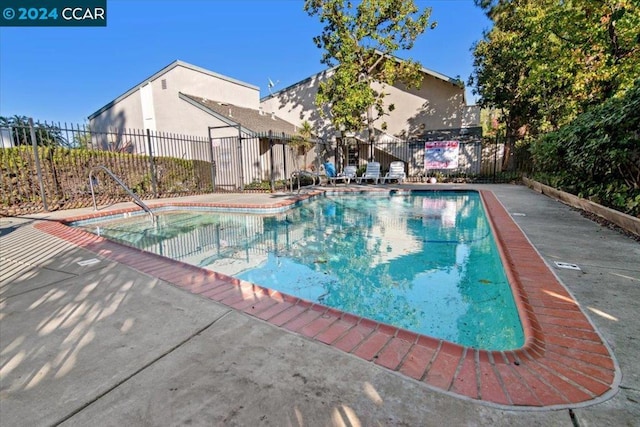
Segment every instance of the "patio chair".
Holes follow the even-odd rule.
[[[327,177],[329,183],[337,184],[337,181],[345,181],[346,185],[350,183],[351,179],[355,177],[355,167],[348,166],[343,172],[338,174],[334,164],[330,162],[326,162],[324,165],[325,173]]]
[[[401,161],[395,161],[390,163],[390,167],[389,171],[381,180],[382,183],[385,183],[389,181],[396,180],[399,184],[403,182],[406,178],[405,167],[405,163]]]
[[[381,173],[380,170],[380,162],[369,162],[363,175],[357,178],[357,182],[359,185],[363,181],[373,180],[376,185],[379,182]]]
[[[355,180],[357,177],[357,166],[351,165],[344,167],[343,175],[348,176],[351,180]]]

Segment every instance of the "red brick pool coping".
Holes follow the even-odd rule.
[[[218,302],[285,329],[331,346],[446,392],[482,402],[513,408],[555,408],[574,407],[599,402],[614,395],[619,381],[619,370],[610,351],[581,309],[579,304],[558,280],[492,192],[480,190],[514,295],[524,329],[525,343],[522,348],[512,351],[488,351],[465,347],[446,341],[418,334],[343,312],[210,271],[122,245],[56,221],[43,221],[34,225],[39,229],[91,251],[107,259],[124,264],[144,273],[171,283],[190,292]],[[168,203],[154,204],[154,208],[166,206],[194,206],[248,208],[275,208],[284,207],[317,194],[313,193],[273,204]],[[67,222],[136,211],[132,208],[104,212],[66,219]]]

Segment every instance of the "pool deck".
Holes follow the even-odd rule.
[[[478,351],[372,322],[220,275],[112,243],[51,220],[92,216],[88,209],[0,219],[0,339],[0,410],[7,425],[91,424],[302,425],[637,425],[640,418],[640,368],[637,363],[640,297],[640,243],[591,222],[569,208],[520,185],[393,186],[348,186],[351,191],[362,188],[447,189],[480,189],[496,230],[525,329],[526,342],[524,348],[506,352]],[[291,203],[292,194],[251,194],[247,195],[211,195],[173,200],[183,203],[273,206]],[[553,261],[576,263],[582,270],[566,270],[553,267]],[[100,209],[100,212],[131,209],[132,203]],[[169,204],[168,198],[149,205]],[[78,264],[94,258],[100,262]]]

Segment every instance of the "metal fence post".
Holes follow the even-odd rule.
[[[238,148],[239,169],[239,173],[238,177],[240,181],[240,191],[244,192],[244,168],[243,164],[242,145],[242,134],[241,125],[239,124],[237,125],[238,129],[238,143],[237,150]]]
[[[216,190],[216,166],[214,157],[213,144],[213,140],[211,136],[211,132],[212,128],[210,126],[208,129],[208,134],[209,138],[208,142],[210,158],[211,168],[212,191],[215,192]]]
[[[497,162],[497,155],[499,140],[499,130],[497,130],[496,133],[494,151],[493,175],[492,182],[496,183]]]
[[[272,193],[275,192],[274,163],[274,156],[273,149],[274,145],[272,135],[272,130],[268,130],[269,142],[270,164],[270,190]]]
[[[286,185],[286,181],[288,176],[287,159],[287,154],[286,156],[287,150],[287,144],[283,141],[285,141],[285,134],[286,133],[282,132],[282,141],[281,139],[283,150],[283,171],[285,182],[285,187]]]
[[[155,165],[152,149],[151,136],[151,131],[147,127],[146,132],[147,140],[149,156],[149,164],[151,173],[152,185],[152,190],[154,197],[158,197],[157,184],[156,170]]]
[[[38,147],[35,129],[33,119],[29,117],[28,121],[30,130],[30,136],[34,153],[35,164],[37,173],[43,206],[44,211],[48,211],[48,207],[45,190],[42,172],[38,150]]]

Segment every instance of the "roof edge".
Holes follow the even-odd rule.
[[[179,98],[183,100],[193,106],[211,115],[217,119],[231,126],[240,125],[240,130],[244,133],[253,136],[257,133],[245,127],[240,123],[230,119],[218,113],[193,99],[192,96],[178,91]]]
[[[126,91],[88,116],[88,119],[91,120],[110,108],[120,101],[127,97],[140,88],[144,83],[153,81],[175,68],[181,66],[188,69],[206,74],[210,76],[214,77],[252,89],[259,91],[260,87],[233,78],[228,76],[222,75],[198,66],[179,60],[175,60],[152,75],[143,80]]]
[[[464,83],[460,79],[451,77],[425,67],[420,64],[422,72],[431,76],[452,84],[457,85],[462,82],[464,86]],[[392,54],[386,54],[376,49],[376,52],[381,55],[385,55],[390,58],[398,62],[401,62],[410,60],[412,59],[403,59],[399,57]]]
[[[295,83],[266,96],[260,98],[260,102],[266,101],[276,96],[281,93],[308,82],[317,77],[325,73],[327,73],[337,68],[339,66],[335,66],[330,68],[323,70]],[[464,84],[460,79],[454,78],[430,69],[421,66],[421,71],[426,74],[443,81],[458,86],[462,82],[462,89],[465,89]],[[388,55],[393,59],[399,62],[404,61],[403,59],[392,55]]]
[[[338,67],[333,67],[326,69],[316,73],[306,78],[277,91],[261,98],[260,98],[259,102],[262,102],[274,97],[283,92],[290,90],[290,89],[308,82],[317,77],[329,72],[333,70]]]

